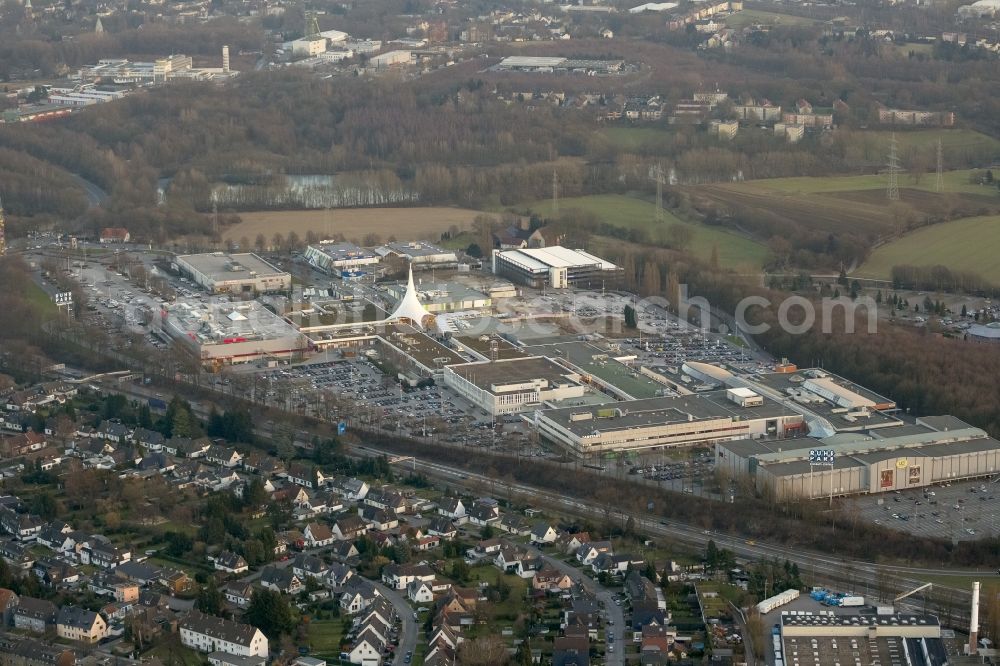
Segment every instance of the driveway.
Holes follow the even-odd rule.
[[[615,604],[612,592],[586,575],[579,569],[558,558],[551,557],[533,548],[528,548],[542,557],[544,562],[570,577],[573,582],[580,584],[584,590],[593,595],[604,605],[606,616],[614,624],[609,627],[616,635],[615,648],[614,653],[606,654],[604,663],[610,666],[623,666],[624,634],[625,621],[622,607]]]

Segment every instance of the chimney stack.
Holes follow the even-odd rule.
[[[229,45],[222,46],[222,71],[228,73],[230,70]]]
[[[980,590],[980,582],[976,580],[973,584],[971,613],[970,620],[969,643],[969,655],[974,656],[977,652],[978,636],[979,614]]]

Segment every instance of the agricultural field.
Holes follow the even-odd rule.
[[[480,212],[474,210],[448,207],[423,207],[419,208],[369,208],[322,210],[240,212],[241,222],[224,231],[224,239],[238,243],[245,238],[252,244],[259,233],[270,241],[275,233],[286,235],[293,231],[303,238],[309,230],[321,236],[331,237],[342,233],[346,238],[359,240],[370,233],[379,234],[384,240],[393,235],[397,240],[435,240],[444,232],[454,225],[461,229],[467,228]]]
[[[609,127],[599,133],[612,144],[620,149],[639,154],[662,154],[670,151],[676,136],[674,132],[652,127]]]
[[[809,18],[780,13],[755,10],[742,10],[724,18],[727,27],[739,29],[755,24],[766,24],[774,26],[804,26],[817,24],[817,20]]]
[[[696,256],[704,260],[709,260],[714,246],[717,250],[720,265],[747,270],[758,270],[767,256],[767,249],[761,244],[748,238],[723,230],[683,221],[664,209],[662,221],[655,221],[655,205],[648,201],[624,195],[594,195],[560,199],[560,211],[578,209],[594,214],[601,222],[628,229],[646,229],[651,231],[654,239],[665,241],[669,238],[668,231],[670,226],[676,224],[686,225],[693,231],[693,238],[689,250]],[[545,200],[528,205],[532,211],[545,216],[551,215],[551,201]]]
[[[969,171],[955,171],[945,174],[943,193],[934,192],[935,180],[933,175],[924,176],[918,184],[904,174],[900,179],[900,202],[891,202],[885,197],[886,178],[879,175],[814,178],[808,177],[768,179],[732,184],[720,184],[684,187],[697,208],[715,206],[725,211],[736,211],[826,233],[849,233],[868,238],[894,233],[909,220],[921,220],[926,217],[950,219],[1000,212],[1000,193],[993,187],[969,183]]]
[[[875,249],[869,258],[856,272],[856,276],[889,279],[892,266],[905,264],[919,266],[942,265],[955,270],[977,273],[985,279],[995,284],[1000,284],[1000,264],[996,259],[996,248],[1000,246],[1000,216],[995,215],[961,219],[925,227]]]

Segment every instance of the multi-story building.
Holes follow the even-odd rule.
[[[232,621],[204,614],[194,609],[184,619],[179,626],[182,645],[206,653],[219,651],[235,655],[268,657],[268,639],[259,629],[251,625]]]
[[[95,643],[108,636],[107,622],[97,613],[75,606],[64,606],[59,611],[56,622],[57,634],[60,638],[87,643]]]

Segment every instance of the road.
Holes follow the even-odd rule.
[[[376,582],[376,587],[392,604],[401,622],[402,626],[399,637],[399,641],[393,664],[400,666],[404,665],[405,653],[415,651],[418,638],[418,624],[413,615],[414,611],[405,598],[396,591],[389,588],[382,583]]]
[[[76,174],[71,174],[72,178],[84,189],[87,196],[90,207],[102,205],[108,198],[108,194],[100,187],[96,184]]]
[[[610,590],[597,583],[579,569],[558,558],[551,557],[534,548],[527,549],[534,554],[541,557],[544,562],[570,577],[573,582],[579,584],[589,593],[595,596],[603,604],[610,627],[605,627],[616,633],[619,640],[615,641],[617,645],[613,653],[605,655],[604,663],[610,666],[624,666],[624,645],[623,641],[625,622],[622,607],[615,604],[613,594]]]

